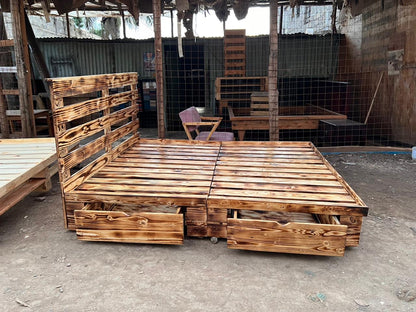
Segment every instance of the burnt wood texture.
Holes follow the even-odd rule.
[[[188,236],[227,238],[229,248],[333,256],[343,256],[346,246],[358,246],[362,221],[368,209],[359,197],[310,142],[217,142],[147,139],[140,139],[138,134],[136,74],[117,74],[111,75],[50,79],[54,121],[66,226],[75,231],[80,240],[170,244],[183,244],[184,226]],[[99,91],[97,96],[81,103],[66,98]]]

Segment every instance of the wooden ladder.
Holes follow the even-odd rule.
[[[9,137],[9,119],[7,115],[8,108],[7,96],[19,96],[19,101],[20,121],[22,128],[22,137],[32,137],[36,136],[35,118],[33,108],[30,59],[29,54],[24,7],[24,1],[10,1],[10,9],[12,20],[13,40],[7,39],[6,32],[4,26],[3,12],[1,12],[0,21],[0,40],[0,49],[8,49],[6,53],[14,51],[14,58],[12,58],[14,65],[8,64],[4,66],[0,65],[0,81],[3,75],[10,74],[14,75],[17,80],[18,89],[9,89],[3,88],[2,82],[0,88],[0,120],[3,139]],[[15,48],[11,51],[11,47]]]

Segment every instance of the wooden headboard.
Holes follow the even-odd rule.
[[[115,158],[127,148],[134,144],[139,137],[138,132],[139,125],[138,114],[138,94],[137,87],[138,77],[137,73],[122,73],[118,74],[110,74],[46,79],[49,85],[58,158],[61,187],[64,194],[74,189],[99,169]]]

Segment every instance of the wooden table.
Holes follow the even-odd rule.
[[[34,113],[36,128],[37,133],[44,130],[48,130],[49,136],[53,136],[53,129],[50,110],[46,109],[34,109]],[[6,113],[8,122],[9,122],[11,133],[13,133],[16,131],[15,126],[15,122],[21,122],[21,114],[20,110],[7,110]]]
[[[50,187],[50,178],[57,170],[55,140],[52,138],[40,138],[36,139],[8,139],[0,140],[0,216],[22,199],[33,191],[40,188],[41,191],[47,191]]]
[[[319,120],[332,119],[347,119],[347,115],[340,114],[327,109],[311,105],[306,106],[288,107],[279,107],[279,113],[278,128],[281,130],[308,129],[319,129]],[[228,106],[229,117],[232,124],[232,130],[238,132],[239,141],[244,141],[245,132],[248,130],[269,130],[269,116],[251,115],[251,108],[235,108]]]

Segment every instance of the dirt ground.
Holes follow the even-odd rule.
[[[326,156],[329,160],[370,207],[369,217],[364,219],[360,247],[348,248],[343,258],[294,255],[228,250],[224,239],[213,245],[208,239],[186,239],[184,245],[179,247],[130,244],[80,242],[73,233],[64,229],[60,194],[57,176],[53,181],[54,188],[44,198],[30,196],[0,217],[0,311],[374,311],[416,311],[416,192],[416,162],[412,162],[409,154],[339,154]]]

